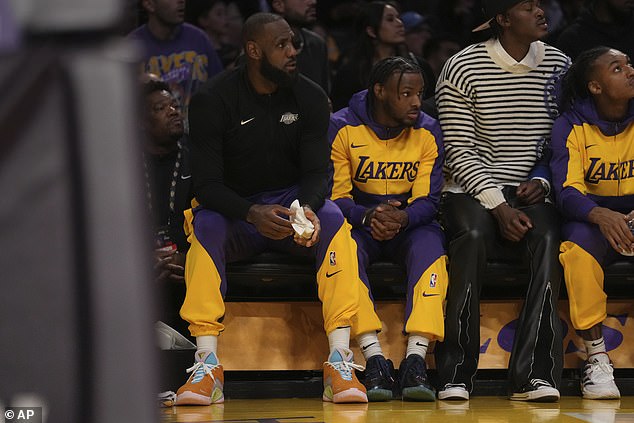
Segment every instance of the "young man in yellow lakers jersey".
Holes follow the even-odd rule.
[[[562,229],[561,261],[570,304],[571,322],[583,339],[587,352],[581,383],[583,397],[589,399],[611,399],[620,397],[620,393],[614,381],[612,364],[607,354],[601,326],[606,316],[606,295],[603,290],[604,277],[603,267],[623,255],[634,256],[634,235],[627,222],[634,220],[634,84],[634,71],[628,57],[619,51],[605,47],[598,47],[580,54],[564,79],[564,97],[569,100],[564,103],[564,112],[555,122],[552,135],[553,151],[551,166],[557,203],[567,220]]]
[[[352,235],[358,246],[360,276],[366,286],[361,294],[358,323],[353,329],[367,362],[365,384],[370,401],[389,400],[400,387],[404,399],[434,402],[435,393],[426,376],[425,354],[430,341],[444,338],[443,305],[447,287],[447,275],[443,233],[435,220],[442,182],[443,149],[441,131],[437,121],[420,111],[422,93],[424,86],[420,68],[415,63],[400,57],[391,57],[375,63],[369,76],[368,90],[354,94],[348,106],[331,116],[329,135],[332,145],[331,158],[334,167],[332,197],[353,227]],[[384,358],[376,333],[381,329],[381,324],[374,311],[366,269],[369,264],[383,256],[402,263],[407,271],[407,288],[404,333],[409,334],[406,358],[399,367],[399,383],[395,381],[392,363]]]
[[[186,296],[181,312],[197,342],[197,351],[189,380],[177,391],[177,405],[207,405],[223,401],[223,371],[216,354],[218,336],[224,329],[222,322],[225,311],[223,299],[226,288],[225,263],[247,258],[267,249],[315,257],[319,297],[323,304],[324,323],[330,346],[330,355],[324,366],[324,401],[341,402],[367,402],[365,388],[355,377],[352,353],[349,349],[350,328],[358,310],[358,298],[362,285],[358,273],[356,246],[350,235],[350,228],[338,207],[327,199],[329,155],[327,132],[329,114],[327,97],[321,88],[297,72],[296,51],[292,43],[293,34],[287,22],[277,14],[260,13],[249,17],[243,29],[246,65],[224,73],[208,83],[192,100],[190,114],[194,189],[198,206],[187,212],[185,225],[191,245],[185,267]],[[296,233],[289,219],[297,214],[289,208],[297,198],[305,215],[313,227],[313,234]]]

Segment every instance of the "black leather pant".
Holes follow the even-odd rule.
[[[550,204],[540,204],[521,208],[533,221],[533,227],[520,242],[516,243],[502,239],[495,218],[471,196],[466,194],[444,193],[441,203],[441,222],[445,229],[448,243],[449,267],[449,285],[447,297],[444,342],[436,344],[435,356],[441,389],[447,383],[464,383],[470,393],[473,388],[473,381],[478,365],[480,345],[480,295],[487,258],[525,258],[529,265],[531,277],[515,334],[508,371],[509,393],[515,392],[533,378],[544,379],[557,388],[560,384],[563,361],[563,347],[561,323],[557,314],[557,303],[562,275],[562,271],[558,260],[559,248],[559,218],[555,207]]]

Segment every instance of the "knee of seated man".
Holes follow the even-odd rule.
[[[476,244],[483,244],[488,242],[489,238],[493,238],[493,234],[489,233],[481,227],[475,225],[471,226],[465,226],[461,232],[457,234],[457,236],[453,239],[459,238],[465,241]]]
[[[560,226],[558,221],[544,221],[534,225],[533,224],[533,228],[526,235],[538,241],[546,242],[547,243],[558,249],[560,240]]]
[[[196,212],[193,220],[195,232],[208,234],[210,233],[219,236],[224,232],[226,225],[226,218],[219,213],[211,210],[204,209]]]
[[[322,230],[333,228],[337,228],[341,226],[344,221],[344,217],[342,213],[340,208],[333,202],[329,200],[326,200],[320,209],[316,213],[319,219]]]

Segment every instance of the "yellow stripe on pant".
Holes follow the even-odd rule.
[[[607,316],[607,296],[604,291],[604,271],[594,257],[577,244],[570,241],[566,241],[561,243],[559,259],[564,269],[564,276],[569,299],[570,314],[571,322],[576,330],[586,330],[604,321]]]
[[[322,302],[325,332],[328,334],[338,327],[352,326],[359,309],[360,289],[365,287],[359,278],[357,255],[357,247],[350,234],[351,227],[348,222],[344,220],[342,225],[335,234],[327,248],[326,253],[317,273],[318,293],[319,297]]]
[[[423,335],[430,340],[438,340],[442,341],[444,338],[444,320],[443,307],[448,285],[447,260],[447,256],[444,255],[440,257],[425,270],[414,287],[412,312],[407,320],[405,327],[406,333],[411,333]]]
[[[192,336],[217,335],[224,330],[224,325],[218,321],[224,316],[225,307],[220,288],[221,279],[215,264],[192,230],[187,240],[192,244],[187,254],[185,270],[186,294],[184,302],[180,312],[181,317],[190,323],[189,328]]]

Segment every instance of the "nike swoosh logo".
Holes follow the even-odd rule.
[[[598,144],[589,144],[591,145],[586,145],[585,148],[586,149],[596,146]]]
[[[416,342],[415,345],[419,346],[428,347],[428,345],[418,342]]]
[[[246,120],[241,120],[241,125],[244,125],[250,122],[256,118],[254,117]]]
[[[604,343],[602,340],[601,342],[595,343],[593,342],[591,345],[594,347],[598,346]]]
[[[332,273],[328,273],[327,271],[326,275],[326,278],[329,278],[341,272],[343,270],[339,270]]]
[[[185,175],[181,175],[181,179],[185,180],[191,178],[191,173],[190,175],[186,175],[185,177]]]
[[[358,148],[367,146],[367,144],[359,145],[355,145],[353,142],[351,145],[351,148]]]
[[[362,350],[365,351],[370,347],[376,343],[377,342],[374,342],[370,344],[365,346],[362,346]]]
[[[428,297],[437,296],[440,294],[428,294],[425,292],[422,293],[423,297]]]

